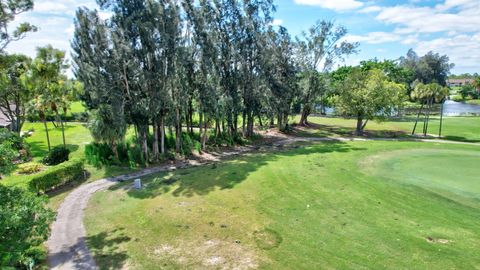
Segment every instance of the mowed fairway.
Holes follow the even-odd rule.
[[[260,269],[480,269],[480,210],[479,167],[480,147],[476,146],[405,142],[378,142],[322,143],[303,146],[293,149],[253,154],[214,165],[182,170],[150,177],[146,188],[141,191],[131,190],[131,184],[122,184],[94,195],[84,215],[88,236],[86,240],[97,262],[102,269]]]
[[[442,137],[447,140],[471,142],[480,142],[480,117],[445,117],[443,120],[442,133]],[[312,128],[302,130],[299,135],[304,136],[331,137],[334,136],[352,136],[355,131],[356,120],[332,117],[309,117],[309,121],[313,124]],[[405,137],[411,134],[415,123],[415,117],[408,117],[400,119],[392,119],[382,122],[369,121],[365,130],[368,135],[372,137]],[[437,136],[439,132],[440,118],[436,116],[430,119],[428,134]],[[416,133],[420,135],[423,128],[423,122],[420,121],[417,127]],[[297,116],[292,121],[298,123],[299,117]]]

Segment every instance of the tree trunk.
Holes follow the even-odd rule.
[[[423,135],[426,136],[427,136],[428,128],[428,124],[431,108],[432,102],[433,101],[429,100],[427,102],[427,108],[425,112],[424,124],[423,129]]]
[[[201,140],[202,149],[205,150],[206,148],[207,136],[208,136],[207,132],[208,126],[208,119],[205,115],[204,123],[202,124],[204,124],[203,133]]]
[[[277,122],[278,130],[281,131],[282,131],[284,127],[283,126],[283,120],[282,113],[279,112],[277,115],[277,120],[278,118]]]
[[[199,117],[199,130],[200,134],[201,150],[204,151],[205,149],[203,143],[203,114],[204,113],[200,112]]]
[[[228,131],[231,136],[232,136],[234,132],[233,121],[232,113],[230,112],[228,112],[227,115],[227,121]]]
[[[238,113],[235,112],[234,114],[233,123],[233,129],[234,133],[237,133],[238,131]]]
[[[308,116],[310,115],[311,111],[311,106],[308,104],[306,104],[303,109],[302,111],[301,118],[299,125],[303,126],[307,126],[309,125],[308,120]]]
[[[160,151],[163,155],[165,152],[165,128],[164,121],[164,117],[163,114],[160,118],[160,138],[161,136],[160,143]]]
[[[247,114],[247,137],[252,137],[254,133],[253,131],[254,123],[253,124],[254,120],[253,113],[254,112],[250,111]]]
[[[194,133],[193,128],[193,112],[194,114],[192,100],[191,98],[189,101],[188,119],[188,121],[190,125],[190,129],[189,130],[191,136],[192,134],[192,137]]]
[[[423,102],[418,112],[415,123],[412,133],[413,136],[415,133],[419,118],[424,106]]]
[[[17,105],[15,109],[16,113],[16,117],[14,122],[16,122],[15,128],[14,132],[20,133],[22,129],[22,124],[23,126],[22,119],[24,117],[21,117],[22,113],[19,105]]]
[[[59,113],[58,114],[58,110],[55,110],[57,117],[60,121],[61,127],[62,135],[63,145],[65,149],[66,147],[66,142],[65,137],[64,124],[62,119]]]
[[[175,126],[176,134],[176,151],[177,153],[181,153],[181,148],[182,140],[181,142],[182,131],[180,113],[178,108],[177,107],[175,111],[176,117],[176,128]]]
[[[142,156],[144,160],[143,160],[145,164],[143,165],[147,165],[148,163],[148,143],[147,139],[148,129],[148,124],[146,127],[143,125],[138,127],[140,137],[139,138],[142,151]]]
[[[49,153],[51,151],[51,147],[49,135],[48,129],[47,122],[44,116],[42,119],[43,124],[44,124],[47,140],[48,149]]]
[[[245,137],[246,135],[246,112],[244,108],[242,115],[243,116],[242,119],[242,132]]]
[[[111,143],[112,147],[112,151],[114,152],[115,158],[118,162],[119,160],[119,156],[117,144],[115,139],[112,139]]]
[[[157,161],[159,158],[159,133],[158,122],[155,118],[153,121],[153,137],[152,154],[155,161]]]
[[[356,135],[359,136],[363,136],[363,130],[365,126],[363,122],[363,118],[362,116],[358,116],[357,118]]]
[[[220,135],[221,132],[220,127],[220,121],[217,117],[215,120],[215,137],[221,136]]]

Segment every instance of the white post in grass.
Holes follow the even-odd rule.
[[[142,187],[141,179],[135,179],[134,181],[134,185],[135,189],[141,189]]]

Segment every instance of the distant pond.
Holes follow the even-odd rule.
[[[461,102],[457,102],[452,100],[447,100],[444,105],[443,110],[445,116],[464,116],[473,115],[480,116],[480,105],[470,104],[465,103]],[[325,107],[324,110],[324,115],[331,116],[335,115],[335,109],[331,107]],[[431,112],[436,115],[440,113],[440,105],[436,104],[434,109]],[[414,109],[409,112],[417,114],[418,109]],[[319,112],[321,111],[321,107],[317,106],[315,109]],[[316,115],[320,116],[321,114],[317,113]]]
[[[444,105],[444,110],[443,108],[444,115],[451,116],[473,115],[480,115],[480,105],[470,104],[460,102],[456,102],[452,100],[447,100]]]

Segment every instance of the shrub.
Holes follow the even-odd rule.
[[[126,143],[118,143],[117,148],[119,158],[116,161],[114,153],[110,145],[105,143],[91,143],[85,147],[85,154],[87,163],[96,167],[109,166],[118,163],[128,164],[130,168],[134,168],[141,164],[145,164],[142,154],[141,148],[131,140]]]
[[[20,174],[24,174],[28,175],[36,173],[41,171],[43,167],[41,164],[34,163],[32,164],[28,164],[20,165],[17,171]]]
[[[460,95],[455,95],[451,96],[451,98],[453,101],[460,102],[461,102],[465,99]]]
[[[42,163],[46,165],[51,165],[49,166],[55,165],[68,161],[70,150],[67,149],[62,146],[58,146],[54,148],[43,158]]]
[[[42,196],[37,196],[23,189],[14,187],[6,187],[0,184],[0,236],[1,240],[0,249],[0,269],[18,269],[25,268],[33,269],[46,259],[46,251],[42,247],[42,243],[49,237],[49,224],[54,220],[54,213],[46,206],[47,198]]]
[[[126,145],[127,155],[127,161],[129,165],[130,168],[134,168],[138,166],[139,165],[145,164],[145,160],[143,157],[141,147],[137,145],[132,145],[128,144]]]
[[[33,176],[28,183],[30,190],[39,193],[44,193],[59,187],[63,185],[80,179],[84,177],[84,164],[83,160],[71,160],[73,161],[66,162],[56,166],[50,169]]]
[[[114,160],[114,153],[110,146],[108,144],[102,143],[91,143],[91,144],[85,146],[85,156],[88,164],[92,165],[98,168],[99,168],[103,165],[110,165]]]
[[[6,142],[10,142],[13,149],[18,150],[16,151],[23,149],[24,147],[24,145],[23,138],[16,133],[10,131],[6,129],[0,129],[0,144]]]
[[[89,113],[87,112],[80,112],[78,113],[73,113],[71,114],[74,121],[83,122],[88,122],[89,118]]]
[[[199,137],[198,139],[195,133],[193,136],[192,136],[187,133],[182,133],[182,152],[184,155],[188,155],[192,154],[193,151],[201,151],[201,144],[199,141]]]
[[[231,135],[227,132],[223,132],[218,135],[211,135],[209,139],[209,144],[213,145],[214,146],[225,146],[223,145],[231,146],[236,144],[240,145],[244,145],[248,142],[238,133]]]
[[[13,170],[14,169],[13,160],[14,160],[16,155],[16,151],[12,148],[12,143],[7,141],[6,141],[0,144],[0,174],[10,174]]]

